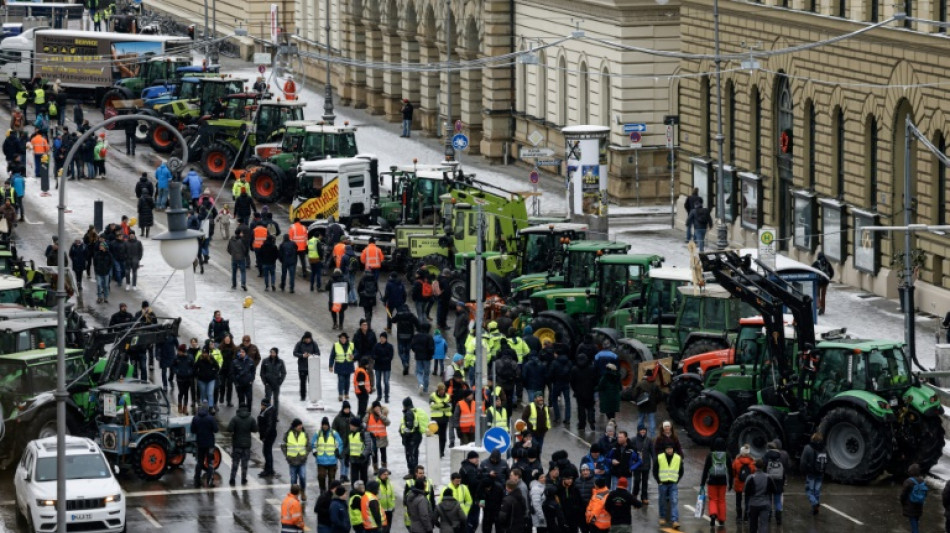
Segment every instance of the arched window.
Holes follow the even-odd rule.
[[[864,198],[865,204],[872,209],[876,209],[878,200],[878,141],[878,124],[875,115],[869,115],[866,120],[865,125],[865,140],[866,152],[865,156],[866,168],[865,184],[866,183]]]
[[[935,156],[933,156],[934,173],[933,174],[935,192],[932,202],[932,215],[931,219],[935,225],[943,225],[947,223],[947,167]],[[934,146],[943,153],[946,154],[947,144],[946,138],[942,131],[938,131],[933,141]]]
[[[735,164],[735,135],[736,131],[735,124],[735,107],[736,103],[734,82],[730,80],[726,83],[725,100],[725,116],[724,118],[726,130],[726,140],[724,157],[726,158],[725,163],[731,164]]]
[[[601,100],[600,104],[601,124],[608,127],[610,126],[612,101],[611,80],[610,74],[608,69],[604,68],[601,74],[600,84],[601,88],[600,96]]]
[[[904,187],[905,171],[905,143],[907,135],[906,126],[907,118],[914,122],[913,109],[908,100],[902,98],[896,107],[894,127],[893,150],[893,165],[892,174],[893,178],[892,199],[892,212],[894,216],[894,222],[903,224]],[[917,168],[916,145],[912,144],[911,148],[910,169],[910,176],[917,176]],[[911,179],[911,198],[915,193],[915,180]],[[903,240],[899,239],[899,245],[903,246]]]
[[[579,65],[578,80],[578,96],[577,100],[579,109],[579,124],[587,124],[590,122],[589,103],[590,90],[589,75],[587,67],[587,63],[582,61]]]
[[[547,84],[547,79],[548,73],[544,51],[538,53],[538,65],[535,67],[537,80],[537,93],[535,94],[537,118],[543,121],[547,119],[547,101],[548,97]]]
[[[700,80],[700,113],[702,117],[700,136],[700,140],[701,150],[709,154],[711,151],[710,142],[712,137],[711,132],[711,118],[712,110],[710,105],[711,101],[711,89],[709,76],[703,76]]]
[[[559,105],[558,114],[558,122],[563,126],[568,125],[568,92],[567,69],[565,57],[561,56],[558,61],[558,91],[557,96]]]
[[[833,161],[832,175],[834,180],[832,191],[833,196],[839,199],[843,199],[845,194],[845,121],[843,111],[840,106],[836,106],[832,114],[832,127],[833,141],[832,145]]]
[[[804,159],[805,173],[804,188],[811,189],[814,187],[816,174],[816,114],[814,102],[809,98],[805,104],[804,117],[805,121],[803,145],[804,145]]]
[[[761,142],[762,110],[761,106],[762,104],[759,90],[757,85],[753,85],[750,96],[751,121],[752,125],[750,136],[751,142],[750,151],[752,155],[752,162],[751,166],[757,175],[761,173],[761,161],[762,157]]]

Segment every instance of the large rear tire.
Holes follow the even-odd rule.
[[[223,180],[228,176],[235,159],[235,154],[233,148],[229,145],[219,142],[215,142],[202,152],[201,159],[201,167],[204,174],[209,178],[219,180]]]
[[[112,89],[105,93],[101,104],[104,119],[108,119],[118,115],[118,111],[115,106],[115,105],[118,100],[126,100],[131,97],[123,89]],[[114,129],[115,125],[113,124],[107,126],[107,129]]]
[[[672,421],[680,425],[688,425],[688,418],[687,413],[690,403],[699,396],[703,389],[703,385],[700,381],[693,379],[686,379],[680,378],[672,381],[666,403],[668,412]]]
[[[737,417],[731,426],[728,438],[728,450],[733,457],[738,455],[740,447],[749,444],[751,451],[751,455],[757,459],[763,457],[766,451],[768,443],[781,436],[779,430],[767,416],[754,410]]]
[[[726,406],[716,399],[709,396],[701,395],[690,403],[687,412],[688,421],[686,425],[689,436],[696,444],[707,446],[712,445],[715,440],[721,438],[725,439],[728,435],[729,427],[732,421],[732,415]]]
[[[945,432],[939,417],[923,417],[913,412],[913,420],[906,416],[904,426],[899,429],[896,438],[897,446],[893,453],[891,461],[887,468],[889,472],[899,477],[907,475],[907,469],[910,465],[915,463],[919,465],[922,472],[928,472],[937,462],[941,458],[945,441]]]
[[[174,149],[177,142],[176,137],[167,127],[157,124],[152,124],[148,132],[147,141],[153,150],[158,153],[171,153]]]
[[[879,477],[892,457],[891,432],[886,425],[873,420],[867,415],[849,407],[837,407],[828,412],[822,419],[818,430],[824,437],[828,459],[826,475],[838,482],[852,484],[867,483]]]
[[[137,476],[141,479],[148,481],[154,481],[160,479],[169,467],[167,445],[160,437],[154,436],[147,436],[140,441],[137,446],[133,462],[133,468]]]
[[[645,355],[631,345],[624,343],[620,343],[616,350],[619,361],[619,365],[618,369],[620,373],[622,390],[625,390],[635,385],[637,378],[638,368],[640,363],[646,360]]]
[[[249,182],[252,195],[256,201],[268,204],[279,201],[282,195],[282,178],[274,169],[267,166],[258,166],[250,175]]]
[[[531,322],[533,333],[542,343],[547,339],[554,343],[560,342],[570,347],[574,347],[574,340],[568,326],[559,320],[546,316],[542,316],[535,319]]]
[[[717,340],[704,338],[695,341],[688,345],[683,351],[681,357],[683,358],[714,351],[716,351],[728,348],[728,345],[722,340]]]

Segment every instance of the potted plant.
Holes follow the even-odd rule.
[[[905,265],[907,251],[899,250],[893,254],[890,264],[891,268],[895,270],[898,280],[898,288],[901,312],[905,312],[905,294],[908,286],[919,278],[919,271],[925,264],[926,257],[924,249],[918,248],[914,248],[909,251],[912,268],[912,280],[908,280]]]

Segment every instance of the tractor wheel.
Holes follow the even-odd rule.
[[[27,441],[37,439],[41,439],[49,437],[55,437],[57,434],[57,421],[55,408],[49,407],[40,412],[31,423],[25,439]]]
[[[767,444],[780,436],[779,430],[766,415],[755,411],[751,411],[739,416],[732,424],[728,438],[728,450],[732,456],[738,455],[740,447],[748,444],[751,449],[751,455],[756,458],[763,457],[767,449]]]
[[[206,456],[205,461],[205,467],[208,467],[208,461],[211,460],[211,466],[215,471],[220,467],[222,459],[222,454],[220,449],[216,445],[210,454]]]
[[[880,476],[892,456],[891,433],[886,426],[875,421],[863,413],[848,407],[837,407],[828,412],[822,419],[818,430],[824,436],[828,461],[825,473],[837,482],[853,484],[870,482]]]
[[[622,390],[625,390],[635,385],[636,383],[639,364],[647,359],[646,355],[639,350],[627,343],[620,343],[616,350],[619,362],[618,369],[620,373]]]
[[[450,290],[453,300],[456,301],[468,302],[470,298],[468,293],[466,280],[457,277],[452,279],[450,286]]]
[[[534,336],[538,338],[542,343],[546,340],[550,340],[553,343],[559,342],[569,346],[574,346],[574,340],[568,327],[560,321],[550,317],[542,316],[533,320],[531,324]]]
[[[203,151],[201,158],[201,167],[204,174],[209,178],[219,180],[225,179],[228,175],[235,158],[234,150],[231,146],[220,142],[215,142]]]
[[[133,465],[133,469],[139,478],[148,481],[154,481],[160,479],[164,474],[168,467],[168,456],[166,444],[160,437],[154,436],[147,436],[139,442],[134,456]]]
[[[261,166],[256,168],[250,175],[249,182],[252,195],[255,200],[268,204],[279,201],[281,197],[281,177],[277,175],[273,169],[265,166]]]
[[[120,100],[128,99],[130,97],[125,92],[119,89],[112,89],[106,93],[102,100],[102,106],[103,118],[106,119],[112,118],[118,115],[118,112],[115,106],[115,103]],[[107,129],[114,129],[115,125],[113,124],[107,127]]]
[[[427,271],[431,278],[439,276],[445,268],[450,268],[447,257],[437,254],[431,254],[422,258],[421,262],[419,263],[419,267],[416,271],[420,269]]]
[[[903,424],[898,431],[896,440],[897,444],[890,463],[887,468],[889,472],[898,477],[906,475],[908,466],[915,463],[919,465],[922,472],[927,472],[935,465],[942,455],[945,433],[939,417],[923,417],[914,412],[914,417],[906,416]]]
[[[680,425],[689,425],[687,413],[691,402],[699,396],[703,389],[702,383],[694,379],[684,379],[674,379],[671,384],[666,402],[667,410],[672,421]]]
[[[144,143],[148,141],[151,127],[151,123],[147,121],[143,120],[139,120],[136,125],[135,136],[136,143],[140,144]]]
[[[732,420],[732,415],[724,405],[713,397],[701,395],[690,403],[687,412],[688,421],[686,425],[689,436],[695,443],[704,446],[709,446],[718,438],[725,438],[728,433],[728,429]]]
[[[681,358],[685,358],[691,356],[720,350],[728,348],[728,345],[722,340],[707,339],[703,338],[695,341],[687,346],[682,353]]]
[[[180,467],[184,462],[186,458],[186,453],[179,453],[178,454],[170,456],[168,462],[170,467]]]
[[[167,127],[157,124],[152,124],[148,132],[147,141],[154,151],[158,153],[169,153],[173,151],[177,142],[176,137]]]

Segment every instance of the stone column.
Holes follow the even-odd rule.
[[[366,69],[367,111],[375,115],[382,114],[384,110],[383,103],[383,71],[376,69]],[[377,23],[364,20],[365,30],[362,35],[358,35],[354,38],[365,40],[366,60],[370,62],[378,62],[383,60],[383,48],[382,33]]]
[[[344,106],[351,106],[357,109],[362,109],[366,107],[366,73],[364,67],[342,66],[342,73],[343,81],[340,93],[341,97],[340,104]],[[343,52],[346,57],[359,61],[364,61],[366,57],[365,41],[361,38],[364,29],[361,20],[350,14],[344,14],[342,23],[343,31],[342,42],[344,48]]]
[[[469,148],[465,151],[469,155],[479,154],[482,137],[482,70],[463,70],[456,76],[460,81],[459,93],[460,114],[453,114],[453,120],[460,118],[465,126],[465,131],[469,138]],[[477,51],[462,49],[459,53],[459,60],[468,61],[476,59],[478,55]]]
[[[434,136],[438,133],[441,100],[439,95],[441,78],[438,72],[423,72],[418,75],[418,105],[414,115],[414,127],[421,127],[426,134]],[[433,43],[420,37],[417,41],[418,45],[419,63],[438,63],[440,51]]]
[[[511,140],[511,110],[513,106],[515,79],[514,68],[497,68],[482,71],[482,137],[479,148],[482,155],[492,158],[502,158],[505,143]],[[483,56],[494,57],[512,52],[510,35],[514,32],[510,25],[510,4],[506,1],[485,1],[483,18],[485,29],[481,45]]]
[[[382,74],[383,78],[383,87],[380,104],[381,110],[387,120],[392,121],[398,120],[400,108],[397,104],[401,101],[402,85],[402,72],[393,70],[384,70]],[[394,25],[382,29],[383,49],[383,61],[389,63],[398,63],[402,61],[402,50],[403,36],[396,29]]]
[[[420,72],[403,72],[401,78],[401,88],[397,88],[396,97],[395,101],[397,105],[396,110],[396,120],[401,122],[401,98],[408,98],[416,109],[414,113],[413,126],[413,130],[421,130],[419,122],[416,118],[416,114],[421,106],[420,99]],[[402,55],[401,59],[403,64],[418,64],[420,61],[420,46],[418,38],[416,34],[412,32],[400,32],[402,40]]]
[[[461,96],[460,91],[461,77],[459,72],[456,71],[451,73],[452,105],[452,110],[451,115],[453,123],[461,117]],[[439,79],[439,121],[444,120],[447,112],[447,103],[448,79],[445,71],[443,70],[438,73]],[[438,61],[444,61],[446,52],[445,44],[444,40],[437,43],[438,51]],[[458,61],[462,59],[460,53],[460,48],[456,46],[453,52],[453,60]],[[448,124],[449,134],[453,133],[453,124]]]

